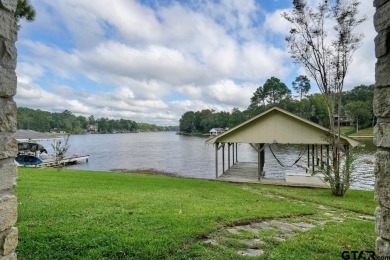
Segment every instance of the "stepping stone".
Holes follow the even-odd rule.
[[[214,246],[219,244],[216,240],[212,239],[208,239],[204,241],[204,243],[209,244]]]
[[[287,238],[290,238],[295,236],[295,234],[293,233],[284,233],[283,236]]]
[[[344,219],[342,218],[336,217],[332,217],[332,220],[338,222],[344,222]]]
[[[327,223],[329,222],[327,221],[315,221],[321,226],[323,226]]]
[[[237,251],[237,253],[243,256],[248,256],[253,257],[260,256],[264,254],[264,251],[260,249],[247,249],[245,250],[241,250]]]
[[[316,227],[316,226],[310,223],[302,222],[298,222],[296,223],[292,223],[292,225],[296,226],[304,230],[308,230],[312,228]]]
[[[292,225],[299,227],[300,230],[304,232],[309,230],[315,227],[316,227],[316,226],[310,223],[300,222],[296,223],[292,223]]]
[[[256,228],[268,230],[271,229],[275,229],[271,226],[270,225],[270,224],[266,222],[260,222],[252,224],[252,226],[256,227]]]
[[[322,205],[318,205],[318,208],[321,209],[326,209],[326,207]]]
[[[278,228],[285,231],[290,231],[299,230],[299,228],[291,224],[277,221],[271,221],[270,224],[277,227]]]
[[[258,234],[259,230],[258,228],[253,227],[249,225],[244,225],[246,226],[237,226],[237,228],[245,230],[253,233]]]
[[[226,230],[229,232],[233,234],[240,234],[240,232],[236,229],[238,228],[234,227],[232,228],[227,228]]]
[[[359,216],[360,219],[365,220],[375,220],[376,219],[375,216],[369,216],[365,215],[367,216]]]
[[[286,241],[286,239],[281,237],[273,236],[271,238],[277,241],[284,242],[282,241]]]
[[[324,214],[324,215],[329,216],[333,216],[333,213],[327,212],[325,213]]]
[[[245,239],[241,241],[246,244],[250,247],[253,248],[257,248],[257,245],[261,244],[265,244],[263,243],[265,242],[260,239]]]

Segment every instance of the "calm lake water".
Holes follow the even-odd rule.
[[[69,142],[70,146],[68,154],[90,155],[89,162],[70,166],[69,168],[88,170],[109,171],[121,169],[128,170],[154,169],[160,171],[172,173],[181,176],[211,179],[215,179],[215,151],[213,145],[205,145],[206,138],[177,135],[173,132],[158,132],[154,133],[136,133],[96,135],[74,135],[70,137]],[[356,179],[351,185],[353,189],[373,189],[374,181],[373,167],[375,149],[368,140],[367,149],[358,155],[355,172]],[[281,167],[267,147],[265,153],[265,177],[272,178],[284,178],[286,172],[302,172],[302,169],[295,167]],[[272,149],[279,160],[285,165],[292,165],[298,157],[304,146],[290,145],[271,145]],[[249,144],[238,144],[238,162],[257,162],[257,153]],[[306,164],[307,155],[303,155],[301,164]],[[222,163],[221,157],[219,167],[221,175]],[[45,145],[51,153],[50,145]],[[227,165],[227,150],[225,155]]]

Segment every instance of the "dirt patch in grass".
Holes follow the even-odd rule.
[[[117,173],[130,174],[141,174],[159,176],[178,177],[180,176],[174,173],[157,170],[152,168],[147,168],[149,169],[111,169],[110,171]]]

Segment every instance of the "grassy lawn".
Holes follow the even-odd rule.
[[[377,204],[374,200],[374,191],[351,190],[347,191],[344,197],[339,197],[331,196],[331,191],[328,189],[300,188],[294,187],[279,187],[270,185],[258,186],[260,185],[251,184],[250,186],[262,192],[267,193],[272,193],[294,199],[298,199],[302,201],[306,201],[328,206],[345,209],[355,212],[368,215],[373,215]]]
[[[120,258],[141,259],[174,259],[191,258],[214,259],[239,258],[234,249],[243,246],[232,238],[220,246],[211,246],[202,242],[206,237],[219,236],[226,227],[259,221],[275,219],[296,220],[305,219],[310,221],[320,215],[318,204],[335,206],[338,213],[349,209],[371,215],[376,205],[372,192],[349,191],[345,199],[335,199],[323,190],[311,189],[303,189],[257,185],[242,185],[190,179],[132,174],[118,174],[86,171],[24,168],[19,168],[19,179],[17,189],[19,204],[19,217],[18,224],[20,240],[17,250],[19,259],[116,259]],[[344,215],[349,216],[345,222],[336,224],[330,223],[298,235],[282,243],[267,243],[267,253],[259,258],[277,258],[282,254],[287,259],[286,251],[295,250],[295,255],[319,259],[327,259],[328,251],[332,251],[333,255],[339,255],[346,248],[353,250],[373,250],[376,236],[374,232],[374,222],[357,220],[354,212],[349,211]],[[290,198],[301,199],[307,203],[293,203],[288,199],[281,199],[274,194],[282,194]],[[316,247],[312,250],[313,242]]]
[[[343,134],[353,136],[358,136],[356,137],[363,136],[373,136],[373,127],[369,128],[362,129],[357,132],[356,133],[356,128],[341,128],[340,131]]]
[[[373,128],[371,127],[372,128],[367,128],[359,130],[358,132],[354,132],[354,133],[350,135],[352,136],[373,136]]]

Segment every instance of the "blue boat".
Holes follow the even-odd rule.
[[[15,161],[19,164],[24,165],[37,165],[42,163],[43,162],[42,159],[38,158],[38,157],[30,155],[19,155],[15,157]]]

